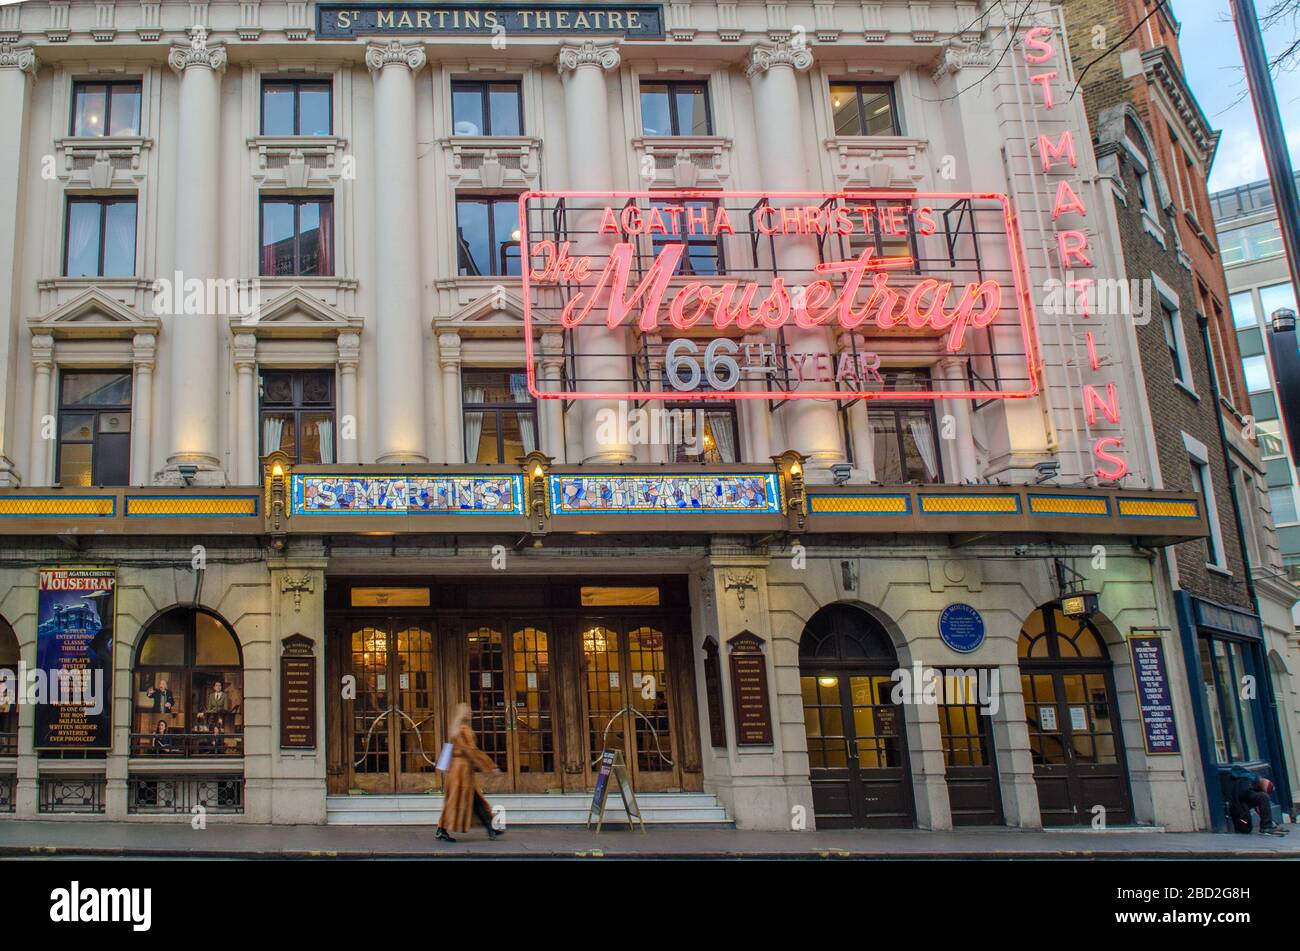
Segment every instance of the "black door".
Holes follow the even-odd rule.
[[[1092,824],[1096,816],[1104,815],[1105,825],[1125,825],[1134,821],[1111,664],[1102,637],[1086,620],[1069,618],[1053,606],[1036,611],[1022,629],[1019,646],[1022,688],[1042,821],[1045,826]]]
[[[801,684],[815,818],[818,828],[912,827],[915,817],[902,708],[891,701],[896,658],[887,634],[869,614],[847,605],[833,605],[811,618],[801,640]]]
[[[1003,821],[1002,803],[989,713],[988,692],[992,685],[989,669],[942,670],[939,716],[945,762],[945,774],[953,826],[1001,825]]]

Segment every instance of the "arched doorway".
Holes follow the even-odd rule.
[[[18,710],[16,692],[20,686],[17,681],[20,652],[16,636],[12,628],[5,619],[0,618],[0,670],[10,671],[13,679],[6,682],[11,685],[15,695],[0,696],[0,756],[11,757],[17,755]]]
[[[1054,604],[1040,608],[1027,619],[1020,633],[1018,652],[1029,739],[1043,825],[1048,826],[1091,824],[1097,805],[1104,807],[1106,825],[1131,824],[1133,815],[1112,667],[1103,637],[1088,620],[1068,617]]]
[[[824,607],[808,621],[800,641],[800,675],[814,809],[818,828],[913,827],[916,819],[901,706],[891,703],[897,656],[887,632],[875,618],[859,608],[843,604]]]
[[[131,739],[132,757],[239,757],[243,755],[244,691],[241,648],[233,630],[220,616],[203,608],[177,607],[160,613],[146,625],[137,647],[133,669],[134,712]]]

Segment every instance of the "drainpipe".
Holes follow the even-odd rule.
[[[1235,476],[1238,468],[1232,456],[1223,417],[1219,387],[1214,370],[1208,317],[1198,312],[1197,323],[1210,371],[1209,376],[1210,392],[1229,481],[1228,487],[1248,595],[1261,627],[1261,654],[1262,668],[1259,673],[1270,715],[1264,725],[1268,740],[1271,764],[1275,764],[1277,784],[1285,808],[1290,808],[1291,796],[1285,759],[1281,752],[1276,698],[1273,690],[1265,644],[1262,640],[1262,615],[1256,588]]]

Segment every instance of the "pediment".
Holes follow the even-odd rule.
[[[486,327],[501,327],[520,328],[523,322],[524,313],[521,299],[501,285],[497,285],[482,296],[466,304],[459,310],[445,318],[435,319],[435,325],[444,330],[472,330],[475,326]]]
[[[60,339],[130,339],[141,333],[158,334],[161,322],[154,316],[145,317],[97,288],[92,287],[41,316],[27,319],[28,326],[33,335],[47,335]]]
[[[347,315],[298,286],[294,286],[262,306],[251,315],[231,317],[230,325],[234,333],[250,333],[260,338],[334,338],[343,333],[359,333],[365,324],[361,319]]]

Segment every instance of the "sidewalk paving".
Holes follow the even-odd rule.
[[[1056,831],[989,829],[934,832],[911,830],[864,830],[808,832],[755,832],[722,828],[650,827],[645,834],[609,826],[599,834],[582,828],[519,826],[492,842],[480,827],[450,843],[435,841],[433,828],[417,827],[243,825],[211,822],[205,830],[192,830],[187,815],[172,822],[99,822],[55,820],[0,820],[0,858],[45,856],[171,858],[331,858],[354,859],[401,858],[628,858],[793,859],[808,858],[931,859],[961,857],[984,859],[1029,858],[1121,859],[1264,858],[1300,860],[1300,830],[1286,837],[1200,833],[1164,833],[1156,830]]]

